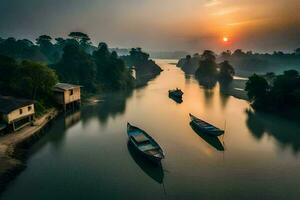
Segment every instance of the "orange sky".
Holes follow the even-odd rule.
[[[96,41],[105,41],[112,46],[127,47],[141,46],[151,50],[179,50],[200,51],[204,49],[222,50],[239,48],[263,51],[282,50],[292,50],[300,45],[300,0],[174,0],[89,0],[43,0],[39,1],[33,0],[1,0],[4,12],[0,12],[0,37],[14,36],[34,38],[41,34],[49,34],[55,37],[62,35],[66,36],[69,31],[83,31],[87,33]],[[225,44],[221,39],[225,36],[229,38],[229,42]]]

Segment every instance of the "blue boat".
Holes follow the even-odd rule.
[[[200,131],[201,131],[206,134],[213,136],[219,136],[224,134],[224,130],[222,130],[198,118],[191,114],[189,114],[190,116],[192,126],[193,125]]]
[[[127,133],[130,141],[138,152],[143,156],[149,160],[154,162],[155,163],[160,163],[160,161],[164,158],[164,154],[162,149],[156,141],[149,135],[143,130],[137,127],[133,126],[129,123],[127,125]]]

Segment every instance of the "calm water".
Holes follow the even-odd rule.
[[[289,199],[300,199],[300,193],[300,129],[297,124],[266,115],[251,112],[247,102],[222,94],[218,85],[210,90],[203,88],[191,77],[186,76],[177,68],[173,65],[167,64],[176,61],[170,60],[157,60],[164,71],[146,86],[128,94],[119,93],[107,95],[104,100],[97,103],[83,106],[81,110],[65,118],[61,116],[47,131],[47,135],[34,146],[31,150],[27,169],[16,178],[2,195],[2,199],[147,199]],[[147,164],[127,145],[126,126],[127,121],[144,129],[156,139],[165,151],[166,158],[162,163],[163,169]],[[189,124],[189,111],[221,128],[227,127],[225,136],[215,140],[210,139],[200,134],[195,133]],[[181,87],[185,92],[182,104],[178,104],[169,98],[167,94],[169,88]],[[220,151],[223,145],[226,151]]]

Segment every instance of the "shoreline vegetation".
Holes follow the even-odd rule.
[[[240,63],[245,63],[249,61],[249,58],[260,58],[277,59],[282,56],[283,62],[280,63],[283,64],[289,60],[293,60],[295,65],[300,62],[300,49],[298,49],[292,54],[286,54],[275,52],[271,55],[267,54],[254,54],[251,52],[245,53],[241,50],[237,50],[232,54],[228,51],[224,52],[220,55],[217,55],[213,52],[209,50],[205,50],[202,55],[196,54],[193,57],[189,55],[179,60],[177,64],[186,74],[193,74],[200,84],[207,89],[214,88],[218,81],[222,93],[231,95],[248,101],[253,108],[258,111],[266,112],[275,114],[279,116],[294,120],[299,120],[300,118],[298,114],[300,110],[300,76],[298,71],[293,69],[283,71],[283,73],[268,72],[264,74],[258,75],[254,72],[260,65],[256,66],[256,62],[252,62],[255,67],[253,67],[252,74],[247,81],[243,80],[234,80],[234,76],[236,72],[237,67],[233,67],[228,60],[235,63],[238,58]],[[268,69],[273,69],[278,71],[278,65],[273,68],[265,68]],[[243,64],[241,68],[251,69],[247,66],[246,68]],[[221,63],[217,63],[218,59],[222,61]],[[262,70],[257,70],[258,72],[262,72]]]
[[[0,87],[1,95],[30,99],[34,100],[36,111],[36,119],[32,126],[25,127],[18,131],[10,133],[0,136],[0,194],[9,182],[21,172],[26,166],[26,150],[39,139],[44,133],[43,128],[57,116],[59,112],[53,98],[53,88],[56,83],[61,82],[76,84],[82,86],[82,97],[83,101],[92,103],[98,101],[94,97],[108,92],[117,91],[131,93],[133,89],[145,86],[151,80],[161,73],[162,70],[150,57],[148,53],[143,52],[141,48],[132,48],[127,55],[118,56],[116,52],[109,49],[106,43],[100,42],[98,47],[93,46],[88,35],[80,32],[71,32],[68,39],[60,38],[55,38],[55,43],[52,43],[53,39],[47,35],[42,35],[36,39],[35,44],[28,39],[17,40],[14,38],[0,39],[0,74],[7,74],[4,76],[0,76]]]
[[[100,42],[97,47],[92,44],[91,40],[87,34],[80,32],[71,32],[67,38],[58,37],[54,39],[47,35],[42,35],[37,38],[35,42],[25,39],[18,40],[12,37],[5,39],[0,38],[0,74],[7,74],[0,77],[0,87],[1,95],[6,96],[13,96],[19,98],[31,99],[35,101],[36,111],[39,116],[48,108],[55,106],[52,98],[52,92],[51,90],[56,83],[61,82],[79,85],[83,87],[82,90],[83,96],[89,96],[100,93],[121,90],[132,90],[146,85],[148,81],[156,77],[162,70],[150,57],[148,53],[143,52],[141,48],[133,48],[125,55],[119,56],[114,49],[110,49],[105,42]]]
[[[51,108],[42,116],[36,119],[33,125],[24,128],[18,131],[0,137],[0,158],[1,162],[0,169],[0,193],[3,192],[8,183],[16,177],[20,172],[26,168],[26,157],[27,149],[31,147],[31,145],[38,141],[39,139],[44,133],[43,129],[54,119],[56,118],[59,112],[56,108]]]

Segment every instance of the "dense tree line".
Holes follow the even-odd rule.
[[[290,69],[290,68],[299,69],[300,67],[300,47],[292,53],[284,53],[280,51],[276,51],[272,53],[255,53],[251,51],[246,52],[240,49],[238,49],[233,52],[229,50],[223,52],[216,56],[217,62],[221,62],[226,61],[230,62],[233,67],[234,67],[237,74],[243,76],[250,76],[254,72],[262,74],[266,73],[270,71],[277,72]],[[188,56],[179,60],[177,66],[182,68],[185,72],[190,73],[194,73],[198,66],[199,61],[201,60],[201,56],[197,53],[192,56]]]
[[[151,74],[154,76],[158,75],[162,70],[154,61],[150,59],[150,57],[148,53],[142,51],[142,49],[138,47],[139,48],[133,48],[129,51],[129,55],[125,56],[122,56],[122,58],[125,62],[127,66],[134,67],[136,71],[137,75],[142,74],[142,75]]]
[[[234,65],[240,75],[249,75],[254,72],[262,74],[271,71],[276,72],[289,69],[290,68],[300,68],[300,47],[292,53],[284,53],[280,51],[275,51],[272,53],[254,53],[251,51],[244,52],[242,49],[238,49],[233,52],[228,50],[221,53],[218,57],[219,61],[227,60]]]
[[[63,39],[65,38],[59,37],[54,39],[48,35],[42,35],[38,37],[34,44],[32,41],[25,39],[18,40],[12,37],[5,39],[0,38],[0,55],[4,55],[7,56],[12,57],[19,60],[31,60],[50,63],[57,63],[60,59],[63,53],[63,50],[66,45],[75,43],[80,45],[83,50],[90,54],[96,49],[92,44],[88,35],[84,33],[78,32],[72,32],[69,34],[69,38]]]
[[[197,53],[192,56],[188,55],[183,59],[179,60],[177,66],[181,68],[185,73],[190,74],[195,74],[196,78],[201,79],[205,78],[206,79],[212,79],[219,80],[223,82],[230,81],[232,80],[235,73],[235,70],[233,66],[226,60],[222,62],[218,63],[217,62],[217,56],[213,51],[209,50],[206,50],[200,55]]]
[[[194,53],[193,57],[189,55],[186,56],[186,58],[179,60],[177,66],[181,68],[185,73],[190,74],[195,74],[196,79],[200,82],[199,83],[210,88],[214,86],[218,80],[221,83],[228,83],[233,80],[233,77],[235,73],[234,67],[227,61],[226,60],[220,63],[217,63],[217,56],[214,52],[209,50],[205,50],[202,54],[203,55],[195,54]]]
[[[55,70],[61,82],[65,82],[82,85],[84,87],[83,91],[93,92],[101,90],[130,89],[134,84],[134,80],[131,74],[131,69],[133,65],[139,77],[147,74],[156,75],[160,73],[161,69],[149,58],[149,54],[142,51],[141,48],[131,49],[129,55],[125,56],[119,57],[115,51],[111,51],[105,43],[101,43],[96,47],[92,45],[90,38],[87,34],[80,32],[71,32],[66,39],[59,37],[54,39],[50,36],[46,35],[39,36],[34,43],[28,40],[17,40],[13,38],[4,39],[0,39],[0,55],[4,55],[15,59],[19,62],[26,60],[38,61],[49,64],[49,66]]]
[[[26,61],[18,62],[14,59],[9,57],[0,55],[0,87],[1,95],[7,95],[36,100],[37,111],[43,111],[43,107],[51,102],[52,87],[58,82],[57,76],[54,70],[50,69],[47,65],[32,61]]]
[[[298,71],[294,70],[288,70],[283,73],[284,74],[276,75],[273,73],[269,73],[263,76],[260,76],[255,74],[251,76],[246,84],[246,89],[244,89],[248,92],[248,96],[252,103],[253,107],[259,109],[277,111],[295,110],[299,110],[300,106],[300,77]]]
[[[100,43],[97,49],[93,53],[92,55],[88,54],[82,46],[78,43],[74,43],[66,45],[63,50],[63,54],[61,60],[56,64],[52,66],[57,72],[61,80],[65,82],[69,82],[79,84],[83,86],[87,92],[94,92],[99,89],[105,90],[118,89],[130,89],[133,85],[133,78],[131,74],[130,69],[126,67],[124,62],[118,56],[115,52],[111,53],[108,49],[108,46],[104,43]]]

